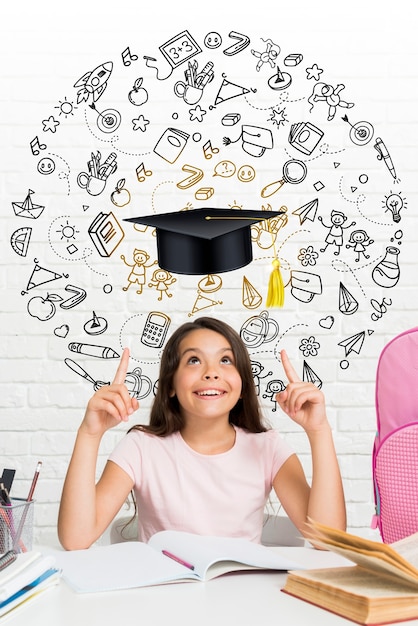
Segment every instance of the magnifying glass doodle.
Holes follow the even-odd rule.
[[[291,159],[284,163],[283,168],[283,178],[267,185],[261,190],[261,198],[267,198],[271,196],[275,193],[282,187],[284,183],[298,184],[304,180],[307,174],[307,168],[304,162],[295,159]]]

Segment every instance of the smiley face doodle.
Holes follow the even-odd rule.
[[[48,157],[43,157],[39,162],[37,166],[37,169],[39,173],[44,175],[48,175],[54,172],[55,168],[55,164],[54,160]]]
[[[239,169],[237,173],[237,177],[239,181],[245,183],[253,181],[256,175],[255,169],[250,165],[244,165],[239,168]]]
[[[204,39],[204,45],[209,49],[214,49],[219,48],[222,44],[222,38],[220,34],[214,31],[212,31],[207,34]]]

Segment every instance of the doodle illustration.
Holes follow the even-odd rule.
[[[257,395],[260,395],[260,388],[261,380],[273,374],[272,370],[264,374],[264,367],[260,362],[256,361],[251,361],[251,368],[255,387]]]
[[[113,68],[113,63],[109,61],[100,65],[94,69],[85,73],[85,74],[74,83],[74,87],[81,87],[77,92],[77,103],[79,104],[90,99],[91,97],[94,103],[102,96],[112,72]]]
[[[25,218],[34,219],[38,219],[42,214],[46,206],[33,203],[31,196],[35,192],[29,189],[26,198],[21,202],[12,202],[13,209],[16,216]]]
[[[373,268],[372,277],[374,282],[380,286],[387,288],[393,288],[398,283],[400,276],[399,256],[400,250],[395,246],[387,246],[384,258]]]
[[[23,227],[15,230],[12,234],[10,238],[10,243],[14,251],[19,255],[23,257],[26,257],[28,251],[30,240],[32,233],[32,228],[28,227]]]
[[[125,183],[126,183],[125,179],[120,179],[116,185],[115,189],[111,194],[110,198],[113,204],[118,207],[121,208],[129,203],[131,199],[131,195],[128,189],[125,188]]]
[[[89,226],[88,233],[94,245],[100,256],[107,257],[111,256],[115,250],[122,241],[124,237],[124,232],[118,220],[112,212],[106,213],[100,212]]]
[[[136,293],[141,294],[146,281],[146,269],[153,266],[158,262],[154,260],[151,264],[146,264],[150,259],[149,254],[143,250],[135,249],[133,252],[133,264],[129,264],[126,260],[125,256],[121,254],[121,259],[127,266],[131,268],[131,271],[128,277],[128,285],[122,288],[125,292],[133,285],[137,286]]]
[[[141,337],[141,341],[144,345],[156,348],[161,348],[163,344],[171,322],[170,318],[165,313],[158,311],[153,311],[148,314]]]
[[[108,323],[106,319],[102,317],[97,315],[93,311],[93,317],[87,321],[84,325],[84,329],[87,334],[92,335],[98,335],[104,333],[108,327]]]
[[[385,164],[388,170],[393,177],[394,181],[399,182],[399,180],[397,177],[394,165],[391,157],[386,145],[379,136],[375,141],[374,147],[378,153],[377,158]]]
[[[163,293],[169,298],[171,298],[173,294],[169,292],[169,286],[173,284],[177,279],[170,274],[167,270],[159,269],[155,270],[150,281],[148,285],[150,287],[155,287],[156,291],[159,292],[158,300],[161,301],[163,298]]]
[[[88,172],[81,172],[77,178],[77,182],[80,187],[84,189],[91,195],[95,196],[101,194],[105,188],[108,176],[116,171],[117,167],[117,154],[112,152],[102,164],[101,161],[101,155],[99,151],[91,154],[91,158],[88,163]]]
[[[374,242],[368,235],[365,230],[360,229],[351,232],[349,239],[346,245],[346,248],[352,248],[357,254],[355,261],[359,262],[361,258],[368,259],[370,258],[370,254],[366,254],[366,247],[370,245]]]
[[[268,382],[265,392],[262,397],[267,398],[273,403],[272,413],[277,411],[278,404],[276,399],[276,395],[282,391],[284,391],[286,387],[283,381],[279,379],[275,379]]]
[[[258,60],[256,67],[256,71],[260,71],[260,70],[265,63],[267,63],[273,68],[275,67],[276,61],[280,53],[280,47],[276,44],[270,39],[266,40],[262,40],[267,43],[265,50],[261,52],[255,50],[251,50],[251,52]]]
[[[349,224],[345,226],[343,224],[347,221],[347,216],[339,210],[332,210],[330,218],[331,222],[330,226],[324,223],[322,216],[318,216],[318,220],[329,230],[325,240],[325,247],[321,248],[321,252],[325,252],[329,245],[335,245],[336,249],[333,254],[338,256],[343,245],[343,231],[355,225],[356,221],[353,221]]]
[[[341,99],[339,94],[346,86],[342,84],[337,85],[335,88],[331,85],[322,83],[317,83],[315,86],[311,95],[308,99],[308,101],[313,107],[316,102],[323,101],[328,105],[328,121],[333,120],[335,116],[337,107],[350,108],[354,107],[354,103],[347,102]]]
[[[398,223],[401,221],[401,216],[400,212],[406,205],[405,199],[400,196],[400,194],[394,193],[390,193],[385,199],[385,204],[386,208],[385,212],[389,211],[392,217],[393,222]]]
[[[280,180],[270,183],[263,188],[261,192],[261,198],[267,198],[278,192],[285,183],[295,184],[299,184],[306,178],[307,172],[307,168],[304,162],[296,159],[290,159],[283,164],[282,178]]]
[[[258,315],[250,318],[242,325],[240,332],[241,337],[246,346],[250,349],[257,348],[265,343],[272,342],[278,336],[279,330],[279,325],[275,318],[269,316],[268,311],[263,311]]]
[[[374,120],[351,119],[360,102],[350,101],[350,86],[332,75],[325,59],[314,61],[315,50],[301,50],[299,41],[284,45],[273,26],[262,37],[213,24],[210,30],[181,30],[159,40],[158,28],[148,50],[140,50],[140,41],[126,43],[113,55],[103,47],[94,63],[72,68],[68,96],[54,98],[24,142],[32,169],[11,203],[10,247],[19,266],[21,304],[33,324],[43,321],[55,342],[66,343],[74,359],[65,359],[66,369],[96,387],[107,384],[107,374],[95,375],[92,367],[76,362],[91,357],[103,363],[118,356],[128,343],[138,366],[129,375],[129,392],[146,401],[152,393],[152,372],[171,326],[182,314],[191,317],[199,313],[230,315],[251,355],[255,387],[272,411],[276,411],[275,396],[284,383],[266,359],[277,359],[285,337],[291,337],[295,314],[308,329],[296,347],[303,359],[313,359],[332,343],[345,351],[338,364],[343,371],[366,347],[371,330],[341,336],[340,316],[356,325],[363,312],[372,326],[390,314],[401,272],[401,244],[407,233],[397,226],[407,212],[408,198],[387,186],[399,183],[395,151]],[[279,305],[269,297],[272,262],[277,260],[285,298]],[[127,324],[122,312],[138,300],[141,294],[141,318]],[[323,374],[304,361],[303,378],[321,387]],[[98,345],[89,341],[107,335],[111,325],[121,345],[113,346],[113,338]],[[27,252],[47,263],[37,262],[28,279]],[[391,298],[376,295],[376,288],[391,289]],[[264,394],[260,393],[261,380],[272,376]],[[318,330],[332,342],[317,341]],[[21,226],[24,217],[31,226]]]

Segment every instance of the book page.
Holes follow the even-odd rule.
[[[375,569],[378,560],[382,561],[378,567],[397,569],[405,575],[410,580],[418,583],[418,569],[398,551],[394,549],[391,545],[368,540],[312,521],[309,525],[310,529],[308,536],[323,546],[348,558],[358,564],[361,555],[371,559],[371,566]],[[367,563],[367,561],[362,559],[362,563]]]
[[[81,593],[116,590],[161,584],[183,580],[197,580],[196,574],[173,560],[166,557],[146,544],[134,541],[103,546],[96,546],[85,550],[63,551],[55,551],[57,567],[62,568],[62,578],[76,591]]]
[[[401,579],[410,586],[411,584],[418,592],[418,581],[417,577],[406,569],[400,568],[398,564],[386,558],[380,553],[365,552],[359,551],[345,547],[341,547],[333,545],[332,551],[350,560],[365,569],[376,574],[383,574],[395,576],[399,579]]]
[[[280,553],[280,548],[272,550],[262,545],[244,539],[236,538],[197,535],[178,531],[162,531],[151,537],[148,545],[153,547],[157,551],[167,550],[182,560],[192,565],[196,574],[203,579],[207,579],[229,571],[248,568],[257,568],[281,570],[296,569],[304,569],[304,565],[296,560]],[[236,564],[241,564],[237,568]]]
[[[418,533],[411,535],[389,545],[399,554],[403,557],[415,567],[418,568]]]

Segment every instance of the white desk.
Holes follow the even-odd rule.
[[[130,624],[149,626],[250,626],[310,626],[319,623],[323,626],[346,626],[354,623],[281,592],[287,573],[258,571],[228,574],[204,583],[183,583],[121,591],[92,594],[76,594],[61,580],[59,585],[47,591],[20,608],[11,615],[0,619],[1,625],[12,626],[123,626]],[[332,554],[305,548],[292,548],[308,559],[310,567],[329,567],[348,562]],[[410,626],[418,625],[418,620],[404,622]]]

